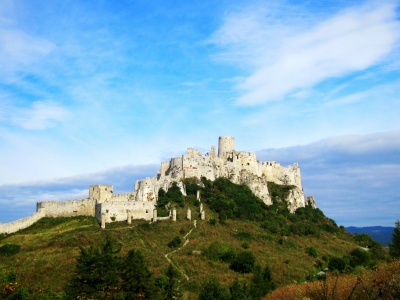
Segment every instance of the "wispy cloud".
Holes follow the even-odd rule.
[[[400,130],[395,131],[362,135],[351,135],[328,138],[308,145],[276,149],[268,149],[257,152],[257,157],[262,160],[274,160],[286,165],[298,161],[302,171],[303,187],[307,195],[315,195],[318,205],[328,217],[335,219],[339,223],[347,226],[355,224],[359,226],[376,225],[392,226],[398,217],[398,210],[400,189],[398,182],[400,175]]]
[[[56,103],[51,101],[37,101],[33,102],[30,108],[22,108],[14,109],[13,114],[11,117],[12,120],[16,125],[28,130],[41,130],[49,128],[55,125],[55,123],[63,121],[66,119],[69,113],[67,109]]]
[[[113,185],[115,193],[121,193],[133,191],[136,180],[142,179],[155,176],[159,165],[126,165],[128,166],[117,167],[96,172],[76,176],[61,178],[57,178],[50,180],[34,181],[17,184],[0,185],[0,205],[2,209],[0,211],[0,222],[8,222],[20,218],[25,217],[34,212],[36,208],[36,202],[45,201],[57,201],[79,199],[88,197],[88,186],[98,184],[106,184]]]
[[[12,79],[16,72],[23,71],[23,69],[38,61],[53,51],[56,47],[51,41],[38,37],[16,29],[0,29],[0,64],[1,66],[0,73],[3,77],[3,80]],[[11,78],[5,78],[5,76],[9,77]]]
[[[325,20],[315,19],[317,17],[288,19],[293,15],[288,16],[287,23],[277,21],[273,11],[263,8],[250,12],[246,10],[240,13],[228,14],[221,28],[215,32],[211,41],[222,48],[220,58],[241,63],[248,67],[250,75],[236,86],[242,94],[236,102],[241,105],[254,105],[280,99],[291,94],[318,84],[327,79],[350,74],[373,66],[380,62],[396,48],[400,37],[400,22],[396,17],[396,5],[390,2],[382,4],[375,2],[368,2],[367,4],[351,7],[343,10]]]

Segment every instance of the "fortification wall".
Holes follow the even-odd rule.
[[[134,193],[132,192],[128,193],[126,193],[116,194],[112,195],[110,201],[126,201],[133,200],[134,198]]]
[[[45,216],[50,217],[67,217],[84,215],[87,216],[95,216],[96,199],[85,198],[85,199],[74,200],[60,201],[51,201],[41,202],[37,203],[37,212],[41,212],[45,214]]]
[[[127,221],[128,210],[130,210],[132,219],[140,219],[151,220],[153,216],[153,211],[154,207],[153,203],[148,202],[144,201],[123,201],[119,202],[115,202],[101,203],[97,205],[96,213],[96,217],[100,224],[101,221],[101,215],[104,213],[106,216],[106,223],[110,223],[114,221]]]
[[[8,234],[13,233],[26,228],[30,226],[45,216],[43,212],[36,212],[31,215],[25,218],[17,220],[12,222],[6,223],[0,223],[0,234],[2,233],[6,233]]]

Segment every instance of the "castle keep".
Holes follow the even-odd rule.
[[[293,213],[297,208],[306,206],[306,202],[301,183],[300,169],[297,163],[291,166],[285,167],[276,162],[261,162],[257,160],[254,151],[236,151],[234,137],[228,136],[220,136],[218,144],[218,155],[214,146],[212,146],[210,152],[204,155],[196,149],[188,148],[186,154],[161,163],[160,169],[155,177],[137,181],[134,187],[134,191],[130,193],[118,194],[113,194],[113,187],[109,185],[94,185],[89,187],[89,197],[77,200],[39,202],[35,213],[29,217],[9,223],[0,224],[0,233],[10,233],[28,227],[42,217],[51,217],[84,215],[96,217],[99,223],[109,223],[115,221],[124,221],[134,219],[152,220],[153,216],[153,211],[157,202],[158,191],[162,188],[167,191],[173,182],[177,182],[183,194],[186,195],[183,179],[194,177],[200,178],[203,176],[211,180],[221,177],[229,178],[235,184],[246,184],[266,205],[271,205],[272,201],[268,189],[267,182],[294,186],[286,200],[289,210]],[[310,204],[315,207],[315,201],[311,198]]]

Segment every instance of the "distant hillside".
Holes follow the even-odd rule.
[[[351,233],[356,234],[361,234],[363,233],[368,234],[376,241],[380,243],[384,246],[388,246],[388,245],[391,241],[394,228],[395,227],[370,226],[372,227],[357,227],[349,226],[351,227],[346,227],[346,230]]]

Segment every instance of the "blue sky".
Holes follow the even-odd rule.
[[[172,4],[165,1],[35,1],[1,0],[0,6],[0,223],[28,215],[35,210],[36,201],[86,197],[88,184],[111,183],[116,192],[131,191],[136,179],[155,175],[159,162],[184,152],[187,147],[195,147],[204,152],[217,143],[218,135],[235,135],[237,150],[255,150],[261,160],[276,160],[288,165],[298,160],[302,169],[305,193],[316,196],[318,204],[326,214],[342,225],[392,225],[399,218],[400,112],[400,2],[394,1],[312,1],[176,1]]]

